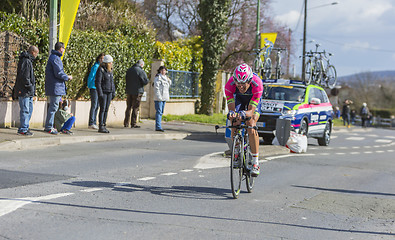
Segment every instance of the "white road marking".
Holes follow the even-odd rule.
[[[208,169],[225,167],[229,166],[230,162],[229,164],[230,159],[229,157],[225,157],[223,156],[223,152],[216,152],[214,153],[208,154],[204,156],[199,159],[198,164],[193,168],[202,169]]]
[[[328,153],[321,153],[318,155],[331,155]]]
[[[331,139],[334,139],[338,137],[339,136],[333,136],[332,134]]]
[[[336,155],[345,155],[345,153],[336,153]]]
[[[395,139],[395,136],[385,136],[385,138],[388,138]]]
[[[375,140],[375,142],[382,143],[391,143],[392,141],[393,140],[383,139],[379,139]]]
[[[394,152],[394,150],[387,150],[387,152]]]
[[[270,157],[268,157],[264,158],[270,161],[271,160],[283,158],[295,156],[295,157],[298,156],[298,157],[301,156],[301,157],[308,156],[314,156],[317,154],[285,154],[287,155],[282,155]]]
[[[355,155],[356,154],[360,154],[360,152],[351,152],[351,154]]]
[[[24,206],[25,205],[32,203],[41,203],[38,201],[49,200],[75,194],[73,193],[61,193],[57,194],[54,194],[45,196],[37,197],[19,198],[11,199],[6,199],[0,200],[0,216],[10,213]]]
[[[177,173],[170,172],[168,173],[163,173],[159,175],[168,176],[177,175]]]
[[[339,147],[339,149],[348,149],[348,147]]]
[[[195,170],[189,169],[185,169],[181,170],[181,172],[193,172]]]
[[[368,134],[370,135],[366,135],[364,136],[373,137],[378,137],[378,135],[374,134]]]
[[[143,177],[145,178],[136,179],[139,181],[147,181],[155,179],[157,177]]]
[[[383,151],[379,150],[381,151],[376,151],[376,153],[383,153],[385,151]]]
[[[349,137],[345,139],[347,140],[351,140],[360,141],[365,139],[365,137]]]
[[[81,190],[79,191],[83,192],[91,192],[104,190],[101,188],[90,188]]]
[[[371,146],[364,146],[364,148],[371,148]]]
[[[355,149],[359,149],[361,147],[359,146],[355,146],[351,148]]]
[[[369,154],[374,153],[370,151],[365,151],[364,153]]]

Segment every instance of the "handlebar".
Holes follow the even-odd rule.
[[[227,126],[221,126],[217,125],[215,126],[216,134],[218,129],[229,128],[244,129],[251,129],[258,130],[258,127],[256,126],[251,126],[253,127],[245,125]]]
[[[287,51],[287,49],[285,48],[272,48],[272,50],[279,51]]]

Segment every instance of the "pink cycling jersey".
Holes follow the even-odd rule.
[[[258,76],[254,74],[252,79],[250,83],[250,86],[251,90],[247,88],[247,92],[250,92],[252,95],[249,104],[254,106],[257,107],[263,92],[263,86],[262,81]],[[234,94],[236,93],[237,88],[236,84],[233,79],[233,75],[228,81],[225,86],[225,93],[227,101],[227,105],[228,104],[235,102],[235,98]]]

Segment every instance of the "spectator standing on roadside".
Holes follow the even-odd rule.
[[[51,134],[58,134],[57,130],[53,128],[54,122],[54,116],[59,106],[59,102],[62,95],[66,95],[66,86],[65,82],[72,79],[72,76],[65,73],[63,68],[63,64],[61,58],[65,51],[65,45],[61,42],[57,42],[55,45],[55,50],[52,50],[46,66],[45,75],[45,93],[49,101],[46,119],[44,131]]]
[[[33,110],[33,98],[35,95],[35,78],[33,66],[33,62],[39,53],[39,49],[35,46],[30,46],[27,52],[22,52],[19,57],[19,60],[17,70],[17,75],[15,85],[13,90],[14,98],[18,98],[19,102],[20,110],[20,125],[17,132],[19,135],[30,136],[34,135],[29,131],[29,122],[31,118]]]
[[[95,84],[95,79],[96,73],[100,65],[103,61],[103,59],[105,54],[101,53],[97,56],[95,64],[92,67],[89,74],[87,81],[87,85],[90,91],[91,105],[89,117],[89,121],[88,126],[89,128],[98,130],[98,126],[96,124],[96,120],[99,106],[98,101],[98,96]]]
[[[348,126],[346,127],[350,128],[350,107],[351,101],[346,99],[343,106],[342,112],[343,122],[344,126]]]
[[[67,100],[63,100],[63,102],[60,102],[61,106],[55,114],[54,121],[55,126],[56,126],[58,132],[60,132],[64,134],[73,135],[73,132],[70,131],[75,121],[75,116],[74,118],[73,114],[68,112],[69,108],[69,101]]]
[[[155,78],[154,83],[154,99],[156,112],[155,119],[155,130],[164,132],[164,131],[161,125],[162,116],[164,111],[165,103],[170,99],[169,94],[169,89],[171,85],[171,81],[169,77],[166,75],[167,71],[166,67],[164,66],[160,66],[158,70],[158,73]]]
[[[369,116],[369,110],[367,106],[367,103],[363,103],[360,111],[360,114],[362,122],[361,126],[365,128],[367,127],[367,123]]]
[[[148,84],[149,81],[145,72],[143,69],[144,65],[144,62],[141,58],[137,63],[127,70],[126,77],[126,85],[127,103],[127,107],[125,112],[124,127],[129,127],[129,122],[132,128],[138,128],[141,127],[137,125],[137,117],[139,109],[142,96],[144,92],[144,86]],[[131,112],[132,109],[132,114]]]
[[[110,133],[106,128],[106,122],[108,111],[111,101],[115,96],[115,86],[113,78],[113,58],[109,55],[104,55],[102,64],[99,67],[96,74],[95,80],[95,84],[98,96],[99,103],[100,107],[99,116],[99,127],[98,132],[103,133]]]

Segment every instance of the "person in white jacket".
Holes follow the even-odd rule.
[[[169,94],[169,90],[171,83],[171,82],[170,78],[166,75],[167,71],[166,67],[164,66],[160,66],[158,70],[158,73],[155,78],[154,83],[154,99],[156,112],[155,123],[155,130],[164,132],[164,131],[161,125],[162,116],[164,111],[166,100],[167,102],[170,98]]]

